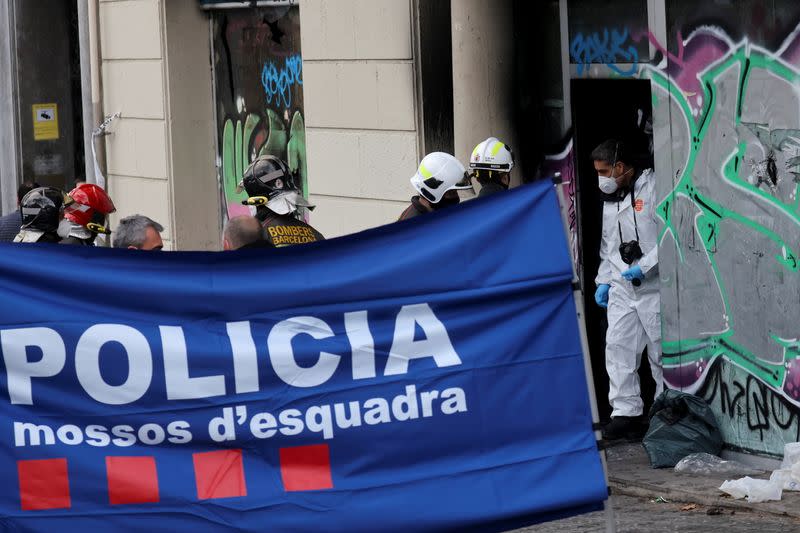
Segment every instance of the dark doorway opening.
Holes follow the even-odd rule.
[[[83,131],[80,62],[77,3],[73,0],[40,0],[36,2],[15,0],[13,6],[15,62],[13,75],[17,93],[19,157],[21,161],[22,176],[19,181],[32,180],[40,184],[71,190],[76,180],[85,180],[85,160]]]
[[[576,172],[578,183],[579,236],[582,249],[582,277],[585,290],[587,335],[598,407],[601,420],[609,420],[611,410],[608,401],[608,379],[605,367],[605,335],[607,324],[605,311],[594,303],[595,280],[600,261],[599,254],[602,226],[602,201],[597,183],[597,175],[590,156],[593,149],[606,139],[617,138],[627,142],[637,156],[637,168],[652,168],[652,99],[649,80],[590,80],[578,79],[571,82],[572,112],[575,144]],[[646,355],[643,355],[639,373],[646,414],[652,402],[655,389]]]

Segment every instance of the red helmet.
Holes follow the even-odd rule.
[[[74,188],[68,195],[75,201],[65,210],[65,217],[71,221],[95,232],[105,232],[105,228],[106,216],[116,210],[112,200],[102,188],[94,184],[83,183]],[[102,231],[97,231],[93,228],[99,228]]]

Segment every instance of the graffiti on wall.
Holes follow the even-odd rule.
[[[733,38],[729,31],[699,22],[702,14],[686,14],[687,19],[673,24],[668,42],[660,43],[650,31],[632,32],[623,27],[593,30],[573,35],[569,54],[579,76],[637,77],[651,80],[656,132],[662,141],[656,147],[656,170],[659,177],[659,216],[663,223],[660,244],[664,378],[669,386],[700,395],[710,403],[718,417],[726,443],[733,448],[771,455],[782,455],[783,444],[800,440],[800,304],[800,60],[800,25],[786,30],[785,19],[800,20],[800,5],[786,3],[773,28],[728,26],[740,32]],[[644,41],[657,52],[652,61],[634,60]],[[742,18],[728,12],[732,21]]]
[[[563,188],[566,198],[570,245],[576,269],[579,273],[581,261],[578,230],[577,207],[577,184],[573,146],[573,141],[570,137],[565,148],[560,153],[547,155],[542,165],[542,175],[549,176],[560,173],[564,184]]]
[[[267,104],[273,104],[273,98],[275,101],[275,105],[282,105],[286,107],[290,107],[292,103],[292,90],[297,85],[302,85],[302,60],[301,55],[297,54],[284,59],[284,65],[279,68],[273,61],[267,61],[263,66],[261,78],[261,82],[265,92]]]
[[[572,63],[577,65],[577,76],[589,75],[592,64],[600,64],[609,68],[611,74],[621,77],[632,77],[640,74],[640,65],[638,47],[643,45],[651,46],[672,64],[683,66],[684,46],[683,39],[679,31],[675,40],[677,44],[677,54],[670,53],[650,30],[634,32],[625,26],[620,28],[606,28],[585,35],[579,32],[572,39],[570,43],[570,58]]]
[[[229,218],[250,211],[240,203],[247,195],[243,192],[237,192],[237,187],[247,166],[260,155],[270,154],[282,158],[295,174],[303,191],[308,194],[305,131],[302,88],[303,82],[298,8],[294,6],[217,11],[213,14],[216,90],[217,120],[220,130],[218,134],[218,163],[225,216]]]
[[[268,154],[277,156],[286,161],[290,168],[298,177],[303,191],[307,191],[307,169],[305,159],[305,129],[303,117],[300,111],[295,111],[290,122],[271,109],[266,109],[263,115],[255,113],[247,113],[245,120],[228,118],[224,123],[222,137],[222,166],[221,173],[226,197],[228,217],[249,212],[240,202],[247,197],[245,192],[237,192],[237,187],[246,168],[258,156]]]
[[[605,28],[601,30],[586,34],[578,32],[572,39],[570,46],[570,56],[573,63],[577,64],[578,75],[582,76],[589,68],[594,63],[604,64],[615,73],[621,76],[633,76],[639,71],[639,57],[637,49],[632,40],[628,28]],[[625,68],[619,64],[628,64]]]
[[[662,280],[663,356],[667,385],[703,396],[710,401],[719,417],[726,443],[736,448],[780,456],[784,443],[798,440],[800,405],[800,333],[796,318],[800,310],[800,248],[800,207],[798,193],[800,168],[800,39],[795,32],[777,51],[766,50],[746,40],[734,43],[720,28],[700,27],[682,42],[678,57],[672,56],[660,67],[646,66],[641,75],[649,77],[659,105],[666,105],[670,137],[673,177],[661,182],[662,200],[657,210],[664,223],[660,249],[660,273]]]
[[[707,401],[714,411],[719,425],[730,435],[735,434],[738,439],[729,441],[735,448],[746,450],[761,450],[763,442],[770,440],[778,442],[800,442],[800,410],[782,394],[769,386],[762,380],[722,356],[713,361],[696,394]],[[729,425],[733,431],[727,430]]]

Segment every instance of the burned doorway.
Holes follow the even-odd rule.
[[[299,6],[295,5],[277,5],[268,7],[224,8],[215,9],[212,16],[213,61],[217,123],[218,169],[222,195],[222,210],[226,218],[249,213],[248,208],[240,203],[247,196],[238,186],[244,171],[256,157],[267,154],[277,156],[287,163],[304,195],[308,194],[303,88],[303,64],[301,50]]]
[[[582,275],[586,304],[586,326],[595,387],[601,420],[608,419],[611,411],[608,401],[608,379],[605,367],[605,334],[607,325],[605,310],[595,304],[593,296],[595,290],[594,279],[598,271],[602,224],[602,201],[598,187],[598,179],[590,155],[593,149],[606,139],[614,138],[626,141],[636,156],[638,166],[644,168],[653,167],[652,140],[652,100],[649,80],[624,79],[614,80],[578,79],[571,82],[572,108],[575,150],[575,163],[578,194],[578,216],[582,263]],[[646,413],[652,403],[655,388],[645,355],[642,359],[639,375]]]

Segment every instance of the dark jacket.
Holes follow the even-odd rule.
[[[478,197],[484,197],[500,192],[504,192],[508,189],[502,185],[493,181],[489,181],[484,185],[482,185]]]
[[[250,249],[271,248],[275,248],[271,241],[264,240],[257,240],[252,242],[251,242],[240,247],[237,249]]]
[[[12,242],[16,236],[20,231],[20,227],[22,222],[20,210],[18,210],[7,215],[0,217],[0,242]]]
[[[93,246],[93,240],[83,239],[78,238],[73,236],[68,237],[64,238],[60,241],[60,244],[73,245]]]
[[[261,222],[267,234],[267,238],[273,246],[278,247],[321,241],[325,239],[323,235],[311,226],[303,221],[297,219],[290,215],[281,215],[263,206],[259,206],[256,216]]]
[[[432,211],[429,209],[420,202],[420,196],[415,196],[411,198],[411,203],[402,213],[397,221],[409,219]]]

